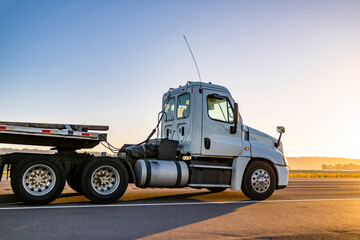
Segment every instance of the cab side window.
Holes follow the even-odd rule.
[[[221,96],[217,94],[212,94],[207,96],[207,104],[208,114],[211,119],[218,121],[229,123],[234,123],[234,119],[233,110],[228,98]]]
[[[189,117],[190,113],[190,94],[188,93],[186,94],[185,94],[178,96],[177,109],[177,118],[180,119]]]
[[[164,112],[166,113],[165,117],[165,121],[172,121],[174,118],[175,102],[175,98],[173,97],[171,97],[167,99],[164,102]]]

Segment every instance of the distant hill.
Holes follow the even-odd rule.
[[[360,159],[337,158],[332,157],[287,157],[289,164],[291,170],[321,170],[322,168],[322,164],[330,165],[343,164],[348,164],[352,163],[355,164],[360,165]]]
[[[0,154],[7,154],[16,152],[29,153],[37,153],[48,154],[52,154],[56,152],[56,151],[51,150],[47,150],[31,149],[25,148],[21,149],[5,148],[0,148]]]

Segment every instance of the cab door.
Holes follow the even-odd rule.
[[[179,142],[180,147],[181,146],[185,146],[183,145],[187,143],[186,142],[191,140],[189,137],[189,133],[190,117],[189,119],[190,113],[190,93],[185,93],[178,96],[177,95],[176,116],[176,137]]]
[[[190,93],[184,93],[164,100],[163,106],[164,116],[163,123],[162,138],[166,138],[171,140],[175,140],[179,142],[179,147],[184,151],[189,151],[191,141],[190,126],[190,102],[191,98]]]
[[[230,127],[234,125],[234,111],[233,109],[234,103],[229,93],[223,92],[217,92],[203,89],[203,113],[202,136],[202,140],[201,155],[216,156],[238,156],[242,150],[241,127],[238,127],[239,130],[234,134],[230,134]]]
[[[173,139],[175,130],[173,126],[174,125],[175,115],[175,97],[168,97],[164,99],[163,104],[163,111],[164,113],[162,125],[161,138]]]

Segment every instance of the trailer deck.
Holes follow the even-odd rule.
[[[107,135],[106,133],[88,132],[88,130],[102,131],[106,131],[110,128],[108,126],[90,125],[60,124],[38,123],[12,122],[6,122],[0,121],[0,143],[45,146],[51,146],[60,149],[72,149],[93,148],[101,142],[106,140]]]

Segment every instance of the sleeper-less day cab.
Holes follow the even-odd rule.
[[[120,149],[107,145],[112,150],[116,150],[117,156],[98,156],[76,153],[78,149],[91,148],[102,142],[107,143],[106,134],[97,132],[109,130],[106,126],[0,122],[0,143],[52,146],[57,150],[57,154],[39,154],[17,153],[0,155],[0,175],[5,165],[11,178],[11,185],[14,192],[23,202],[30,204],[45,204],[51,202],[61,194],[66,181],[76,191],[83,194],[95,203],[108,203],[115,202],[124,194],[129,183],[135,183],[137,187],[164,187],[177,188],[182,187],[205,188],[213,192],[219,192],[227,189],[240,190],[249,198],[259,200],[269,198],[275,189],[286,188],[288,181],[288,171],[287,162],[284,156],[281,136],[285,129],[278,126],[279,140],[253,128],[244,125],[238,112],[238,107],[228,90],[224,87],[209,83],[189,82],[183,86],[167,91],[163,96],[163,110],[159,115],[161,126],[161,139],[150,139],[155,129],[146,141],[138,145],[126,144]]]

